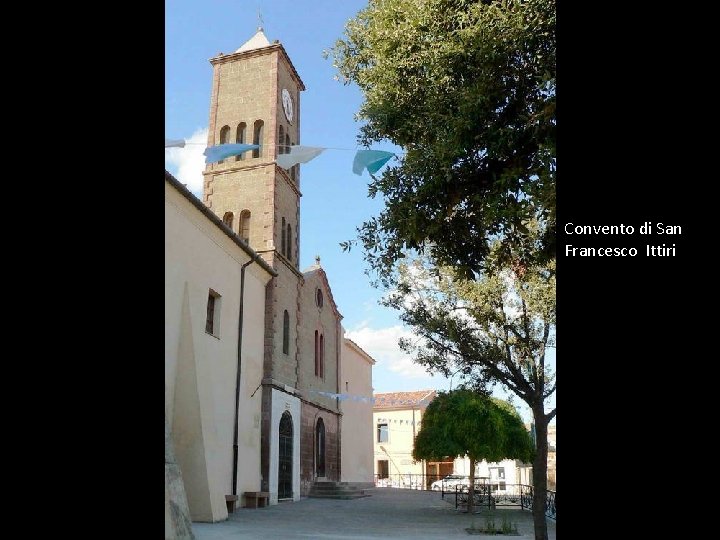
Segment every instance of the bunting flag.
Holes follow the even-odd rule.
[[[223,144],[207,147],[203,153],[206,157],[205,163],[211,163],[220,161],[226,158],[239,155],[249,150],[260,149],[259,145],[244,144],[238,143],[232,143],[230,144]]]
[[[377,403],[377,399],[375,397],[362,395],[358,395],[346,393],[338,393],[309,389],[308,392],[332,399],[338,399],[341,401],[348,400],[366,403]],[[415,400],[390,400],[386,398],[383,398],[380,403],[383,406],[390,406],[405,405],[420,406],[425,405],[430,402],[424,400],[419,402]],[[407,420],[408,425],[413,421]],[[398,421],[402,423],[402,419]],[[391,420],[394,422],[397,420]]]
[[[371,175],[377,173],[392,157],[396,157],[396,153],[379,150],[357,150],[354,159],[352,169],[356,175],[361,175],[366,168]],[[276,156],[276,164],[285,169],[289,169],[295,165],[309,162],[329,148],[295,145],[289,147],[288,153],[281,153]],[[205,164],[218,162],[226,158],[239,155],[250,150],[260,149],[262,145],[235,143],[227,143],[207,147],[203,153],[206,157]],[[165,148],[184,148],[188,145],[199,145],[204,143],[179,140],[165,139]],[[338,150],[350,150],[352,149],[336,148]]]
[[[317,394],[321,396],[342,401],[350,399],[350,400],[359,402],[368,403],[374,403],[375,399],[371,397],[365,396],[356,395],[344,393],[335,393],[323,391],[313,390],[308,390],[309,392]]]
[[[372,174],[376,173],[386,162],[396,155],[391,152],[375,150],[358,150],[355,156],[353,164],[353,172],[357,175],[361,175],[364,169],[367,169]]]
[[[276,159],[277,165],[285,169],[288,169],[293,166],[300,163],[306,163],[316,157],[323,152],[325,148],[296,145],[290,147],[289,153],[283,154],[279,154]]]
[[[165,139],[165,148],[175,147],[180,148],[184,148],[185,146],[185,141],[183,140],[177,140]]]

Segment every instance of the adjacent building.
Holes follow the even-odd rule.
[[[342,419],[341,424],[342,441],[341,460],[341,480],[362,487],[369,487],[373,485],[374,466],[373,459],[373,407],[371,397],[373,393],[372,382],[372,370],[375,360],[354,341],[345,338],[342,352],[341,373],[341,388],[345,399],[341,400]]]
[[[428,405],[436,395],[435,390],[419,390],[421,391],[378,393],[374,395],[373,418],[374,430],[374,472],[378,485],[400,485],[400,487],[423,487],[424,475],[437,471],[441,474],[447,471],[447,464],[428,463],[424,461],[415,461],[412,456],[415,437],[420,428],[423,414]]]
[[[432,483],[451,474],[469,476],[470,472],[469,459],[465,457],[457,458],[450,457],[442,461],[415,461],[412,456],[415,436],[421,427],[422,418],[426,408],[437,395],[434,390],[419,390],[421,391],[382,393],[375,394],[375,403],[373,409],[375,455],[375,485],[421,489],[431,489]],[[476,464],[475,476],[485,478],[501,492],[506,491],[511,484],[531,484],[531,476],[532,467],[517,460],[507,460],[497,463],[483,461]]]
[[[500,494],[508,492],[517,492],[516,486],[519,484],[526,485],[532,485],[532,466],[519,460],[508,459],[498,462],[488,462],[484,460],[476,464],[475,471],[476,478],[481,478],[485,482],[491,485],[493,490],[499,492]],[[470,472],[470,463],[468,458],[458,458],[454,460],[454,474],[465,476],[469,476]]]

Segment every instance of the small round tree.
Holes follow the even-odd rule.
[[[468,457],[470,462],[470,482],[468,498],[468,512],[472,513],[473,507],[476,462],[480,461],[497,462],[507,459],[519,459],[525,462],[532,461],[534,451],[532,441],[517,411],[509,403],[466,389],[462,388],[448,392],[440,392],[428,406],[422,418],[422,424],[415,440],[413,455],[414,460],[429,459],[442,459],[446,457]]]

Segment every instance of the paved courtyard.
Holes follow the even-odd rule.
[[[485,538],[499,538],[530,539],[534,538],[531,512],[519,509],[499,509],[492,511],[483,507],[477,515],[458,512],[454,507],[454,495],[446,494],[444,501],[438,492],[385,488],[375,488],[365,491],[372,496],[353,500],[341,500],[309,498],[259,509],[237,509],[226,521],[212,524],[194,523],[193,530],[198,540],[279,539],[330,539],[347,540],[386,539]],[[469,535],[464,529],[473,525],[479,527],[485,524],[486,518],[494,515],[496,527],[500,525],[504,515],[517,525],[520,536],[485,536]],[[555,522],[548,520],[549,539],[555,540]]]

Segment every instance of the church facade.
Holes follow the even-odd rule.
[[[340,392],[340,366],[343,341],[342,317],[334,301],[327,277],[319,262],[304,271],[299,268],[301,174],[299,164],[285,170],[276,163],[277,155],[290,152],[290,146],[300,143],[300,93],[306,88],[281,43],[270,43],[260,28],[252,38],[232,54],[220,54],[210,60],[213,70],[208,136],[208,146],[226,143],[258,144],[261,148],[207,166],[204,172],[203,203],[258,254],[276,274],[265,288],[264,349],[262,376],[256,383],[262,404],[260,457],[261,491],[270,492],[270,504],[307,495],[316,479],[340,480],[341,432],[339,399],[326,397]]]
[[[189,521],[223,521],[236,506],[247,504],[249,492],[268,492],[270,505],[307,496],[316,480],[352,482],[364,486],[372,483],[371,407],[373,359],[343,335],[342,318],[319,258],[308,268],[300,270],[300,166],[283,169],[276,160],[300,142],[300,94],[305,88],[281,43],[270,43],[261,29],[237,51],[212,58],[213,73],[207,146],[228,143],[254,143],[260,148],[206,166],[201,201],[166,171],[165,180],[165,382],[166,450],[166,536],[188,528]],[[343,445],[343,426],[347,426],[349,444]]]

